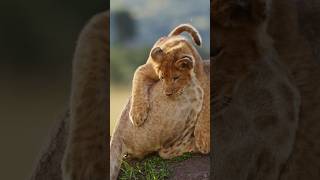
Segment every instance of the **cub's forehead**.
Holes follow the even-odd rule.
[[[186,53],[191,51],[190,46],[191,45],[190,43],[185,37],[181,36],[175,36],[171,37],[166,37],[162,38],[157,42],[155,46],[157,46],[161,48],[166,54],[167,54]]]
[[[169,75],[173,72],[179,71],[179,70],[175,65],[176,59],[164,59],[163,61],[155,66],[158,71],[158,73],[166,74]]]

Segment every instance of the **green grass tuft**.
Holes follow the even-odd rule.
[[[163,159],[157,155],[150,156],[145,159],[141,161],[133,161],[129,162],[125,160],[123,160],[119,177],[120,180],[163,180],[169,177],[170,173],[169,166],[170,163],[177,163],[188,159],[192,157],[192,153],[186,153],[181,156],[168,160]]]
[[[183,161],[189,159],[193,156],[193,154],[189,152],[188,152],[186,153],[185,153],[181,156],[176,157],[170,160],[167,160],[171,163],[175,163]]]

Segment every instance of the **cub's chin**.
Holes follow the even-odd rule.
[[[166,96],[168,99],[175,100],[181,96],[184,92],[184,89],[180,90],[176,92],[170,96]]]

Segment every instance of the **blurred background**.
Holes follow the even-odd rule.
[[[162,36],[166,36],[176,26],[183,23],[189,23],[199,30],[203,40],[203,46],[198,49],[201,55],[205,59],[209,59],[210,47],[210,0],[160,0],[110,0],[111,20],[110,39],[111,43],[110,50],[110,61],[111,66],[110,77],[110,108],[110,133],[112,133],[115,123],[128,99],[131,93],[131,82],[135,69],[146,62],[149,52],[153,44]]]
[[[41,148],[44,144],[51,128],[54,123],[59,116],[66,109],[69,99],[71,72],[71,64],[77,37],[81,29],[91,16],[103,10],[107,9],[108,1],[104,0],[97,1],[59,0],[34,0],[30,1],[14,0],[0,2],[0,108],[0,139],[1,145],[0,152],[0,167],[1,171],[0,176],[0,180],[14,180],[27,179],[31,172],[35,160]]]

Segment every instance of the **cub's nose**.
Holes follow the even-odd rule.
[[[166,97],[167,96],[170,96],[174,94],[171,92],[165,92]]]

